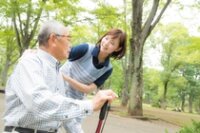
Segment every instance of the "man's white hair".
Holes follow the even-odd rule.
[[[67,28],[66,26],[65,26],[61,23],[57,21],[53,20],[52,21],[48,21],[44,23],[43,24],[41,27],[41,29],[40,29],[38,37],[39,45],[45,45],[48,40],[50,34],[53,33],[61,35],[65,34],[63,33],[66,32]]]

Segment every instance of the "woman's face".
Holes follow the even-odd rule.
[[[100,52],[102,52],[109,55],[113,53],[114,52],[116,52],[120,50],[121,48],[119,46],[119,38],[113,38],[113,36],[111,35],[107,35],[103,38],[102,39],[100,45]]]

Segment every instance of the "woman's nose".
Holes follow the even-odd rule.
[[[104,44],[106,45],[104,46],[108,46],[110,42],[108,41],[107,40]]]

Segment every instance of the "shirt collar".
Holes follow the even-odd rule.
[[[92,52],[92,56],[95,57],[98,61],[98,57],[100,50],[100,46],[95,46]],[[100,64],[107,67],[108,66],[110,61],[109,62],[109,57],[107,57],[105,61],[106,62],[104,62]]]
[[[47,60],[46,61],[52,65],[53,66],[57,68],[60,64],[60,63],[57,59],[47,52],[39,48],[38,51],[38,55],[43,58]]]

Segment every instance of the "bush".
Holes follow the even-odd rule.
[[[178,133],[200,133],[200,122],[194,121],[193,120],[192,125],[183,127]]]

